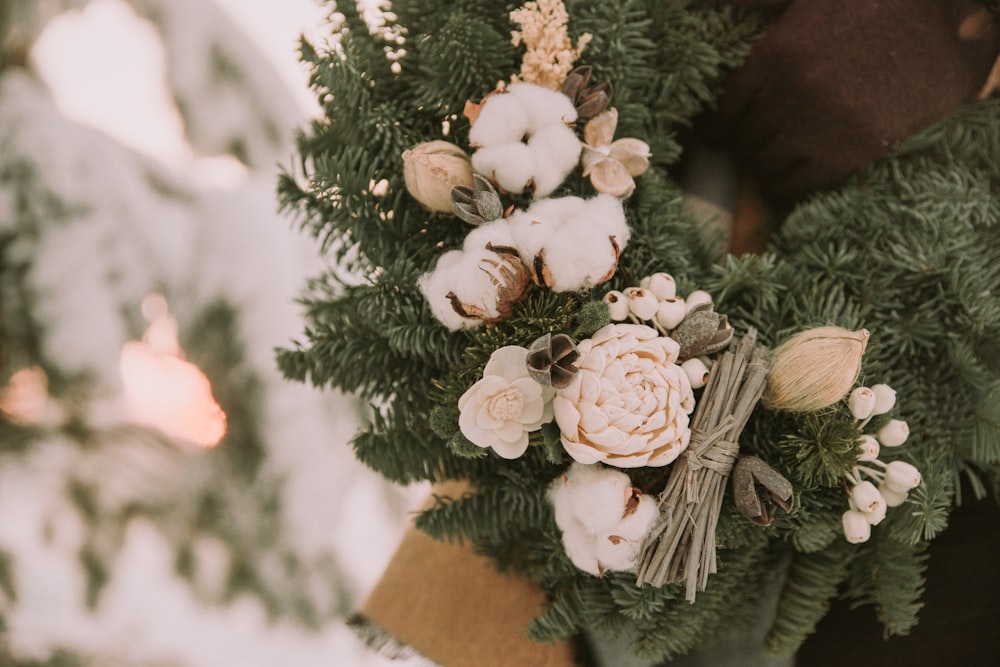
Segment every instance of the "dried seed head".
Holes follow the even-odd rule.
[[[528,373],[535,381],[544,386],[549,386],[559,389],[569,386],[579,370],[574,364],[579,359],[580,355],[573,340],[568,335],[547,333],[534,341],[529,348],[526,360]]]
[[[708,309],[689,311],[683,321],[671,332],[670,337],[680,344],[679,360],[684,360],[694,357],[713,354],[728,346],[733,336],[733,331],[726,317]]]
[[[613,96],[613,88],[610,82],[605,81],[590,86],[593,73],[592,66],[580,66],[571,71],[567,76],[562,87],[562,92],[574,102],[579,118],[585,119],[594,117],[607,109]]]
[[[451,190],[452,212],[458,217],[469,224],[477,226],[501,218],[503,214],[503,207],[498,194],[489,180],[479,174],[473,174],[474,185],[471,187],[463,185],[456,186]]]
[[[762,402],[770,409],[797,412],[813,412],[830,406],[844,398],[858,377],[861,361],[870,333],[864,329],[854,332],[838,327],[829,326],[807,330],[796,335],[774,350],[774,361]]]

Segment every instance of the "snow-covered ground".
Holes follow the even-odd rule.
[[[273,350],[298,335],[301,325],[294,300],[308,277],[323,268],[315,245],[278,214],[274,193],[278,165],[292,163],[291,133],[315,111],[295,49],[299,33],[320,37],[326,9],[307,0],[94,0],[49,22],[32,53],[35,78],[17,70],[0,72],[0,136],[5,148],[37,165],[46,187],[81,210],[66,221],[47,227],[32,243],[38,315],[46,325],[44,347],[64,369],[88,372],[96,381],[86,418],[112,429],[128,419],[118,361],[122,346],[137,334],[129,317],[150,292],[165,293],[182,330],[200,306],[222,298],[240,312],[240,336],[251,368],[263,382],[266,465],[281,485],[284,538],[305,563],[334,557],[344,575],[339,591],[315,591],[318,598],[339,596],[357,602],[379,577],[404,529],[407,514],[427,489],[395,489],[355,462],[347,443],[358,422],[354,400],[285,382],[274,368]],[[86,610],[84,573],[77,555],[86,526],[64,496],[66,474],[96,466],[109,480],[107,452],[101,460],[57,439],[36,448],[29,456],[0,460],[0,548],[13,555],[18,601],[6,616],[8,645],[20,656],[44,657],[56,646],[93,657],[95,665],[161,665],[165,667],[375,666],[389,663],[369,653],[337,619],[311,630],[287,620],[270,620],[259,600],[247,595],[228,605],[209,603],[174,572],[174,545],[149,519],[132,520],[96,610]],[[226,555],[204,540],[201,582],[211,588],[214,563],[224,567]],[[153,493],[151,481],[172,477],[168,465],[118,493]],[[184,471],[198,467],[199,452],[183,450]],[[142,452],[143,442],[132,439],[121,449]]]

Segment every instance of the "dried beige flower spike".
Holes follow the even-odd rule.
[[[567,31],[568,14],[562,0],[538,0],[525,3],[521,8],[510,12],[511,21],[520,25],[522,29],[511,33],[514,46],[526,45],[526,51],[523,57],[521,71],[512,80],[531,83],[555,90],[560,90],[574,63],[591,39],[591,34],[580,35],[575,48]]]

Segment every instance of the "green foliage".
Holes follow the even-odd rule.
[[[370,422],[352,441],[359,459],[393,481],[468,479],[470,491],[458,498],[440,498],[416,523],[435,538],[472,542],[476,550],[543,583],[552,600],[530,629],[531,637],[549,641],[588,628],[600,634],[633,637],[639,655],[658,660],[685,652],[751,622],[749,611],[771,567],[786,577],[768,645],[790,655],[813,629],[846,579],[852,600],[874,604],[890,632],[903,633],[913,624],[922,582],[922,549],[945,525],[964,471],[982,490],[1000,476],[1000,300],[1000,201],[993,192],[1000,177],[1000,102],[990,101],[969,108],[898,146],[895,153],[836,190],[815,196],[788,213],[766,254],[728,259],[719,267],[695,219],[681,209],[681,192],[670,171],[682,152],[677,138],[695,115],[714,102],[723,73],[740,63],[768,21],[768,15],[703,3],[637,0],[567,0],[570,36],[593,35],[581,61],[615,86],[614,106],[620,111],[618,134],[649,140],[654,158],[624,207],[632,235],[609,289],[621,289],[658,270],[673,273],[682,292],[707,288],[736,329],[757,328],[761,342],[773,346],[797,331],[827,323],[871,332],[860,383],[891,383],[900,397],[894,416],[908,421],[912,434],[906,445],[882,455],[913,462],[925,481],[874,530],[871,543],[858,547],[842,539],[841,515],[848,505],[841,479],[855,465],[859,428],[841,404],[820,414],[797,416],[756,410],[742,435],[741,447],[778,467],[795,485],[795,508],[764,529],[742,519],[727,494],[718,528],[720,569],[691,606],[677,587],[636,587],[628,574],[610,573],[600,579],[578,572],[566,556],[545,493],[568,462],[553,425],[532,434],[527,455],[510,462],[467,441],[457,428],[457,400],[477,380],[494,349],[527,344],[546,332],[565,332],[579,341],[608,320],[600,293],[558,294],[535,288],[501,324],[452,333],[434,321],[415,285],[442,253],[459,245],[469,229],[451,216],[428,213],[404,190],[401,153],[417,143],[445,138],[467,149],[468,124],[461,109],[518,71],[521,51],[508,41],[512,4],[480,0],[398,1],[384,27],[370,29],[350,2],[335,39],[326,49],[305,43],[301,49],[325,114],[298,137],[300,160],[278,183],[282,202],[342,268],[315,279],[303,299],[306,323],[303,340],[277,353],[280,367],[289,378],[357,393],[372,403]],[[633,484],[652,490],[662,470],[629,470]],[[555,194],[588,194],[590,185],[574,174]],[[523,207],[526,196],[504,200]],[[371,186],[384,180],[384,194]]]

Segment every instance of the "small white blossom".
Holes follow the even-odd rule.
[[[608,292],[603,299],[609,306],[609,312],[612,321],[620,322],[626,320],[629,314],[629,299],[625,294],[616,290]]]
[[[551,399],[554,391],[530,379],[526,363],[528,349],[517,346],[506,346],[495,351],[484,369],[483,377],[463,394],[458,403],[460,413],[459,424],[462,435],[481,448],[493,448],[501,457],[511,459],[520,457],[528,447],[528,433],[540,429],[542,424],[552,420]]]
[[[706,304],[710,306],[714,303],[711,294],[703,290],[693,290],[685,299],[687,307],[689,311],[698,306]]]
[[[710,373],[709,369],[703,361],[697,357],[693,357],[681,363],[681,367],[688,376],[692,389],[699,389],[706,385]]]
[[[855,544],[865,542],[870,538],[871,532],[871,525],[863,514],[856,510],[847,510],[842,516],[842,525],[845,538],[850,542]]]
[[[877,489],[871,482],[863,481],[854,486],[851,491],[851,498],[859,510],[863,512],[870,512],[876,509],[880,505],[885,503]]]
[[[877,384],[870,387],[875,396],[875,403],[873,408],[872,415],[879,415],[887,413],[895,406],[896,400],[896,391],[886,384]]]
[[[859,446],[860,454],[858,460],[867,462],[876,460],[880,452],[880,446],[878,440],[873,436],[865,434],[859,438]]]
[[[895,507],[901,505],[907,498],[909,494],[905,491],[899,491],[889,487],[883,482],[878,488],[884,499],[887,506],[890,507]]]
[[[849,408],[855,419],[860,420],[867,419],[871,415],[876,403],[876,397],[873,391],[867,387],[858,387],[851,392],[848,401]]]
[[[901,445],[907,440],[909,433],[909,428],[907,422],[896,419],[892,419],[875,434],[882,445],[888,447],[896,447]]]
[[[921,475],[918,469],[911,464],[900,460],[890,462],[886,467],[884,483],[888,488],[898,492],[907,492],[920,484],[921,480]]]
[[[655,296],[649,291],[642,288],[631,287],[625,290],[625,294],[628,298],[629,308],[630,313],[641,320],[652,320],[656,314],[659,304]]]
[[[669,331],[675,328],[683,321],[686,316],[688,308],[685,300],[675,297],[663,299],[659,304],[655,319],[656,323],[660,326]]]
[[[668,273],[660,272],[644,278],[640,281],[640,287],[647,289],[655,295],[657,299],[661,301],[674,298],[676,295],[676,284],[673,277]]]

